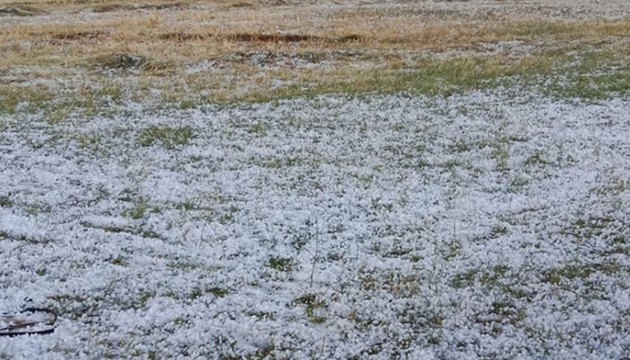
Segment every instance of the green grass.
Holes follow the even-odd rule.
[[[193,130],[189,127],[182,127],[176,128],[156,126],[152,126],[141,131],[138,137],[138,143],[142,146],[146,147],[156,145],[161,145],[168,149],[172,149],[178,146],[187,145],[193,137]]]
[[[539,54],[511,62],[500,56],[495,57],[479,56],[456,58],[444,60],[425,60],[409,68],[394,66],[381,69],[359,70],[344,79],[314,83],[310,88],[303,90],[303,84],[297,84],[262,93],[255,93],[244,96],[241,100],[257,102],[300,96],[311,97],[326,94],[358,95],[368,93],[398,93],[402,92],[414,95],[447,96],[472,90],[494,89],[500,87],[514,87],[536,89],[558,98],[576,98],[596,100],[627,94],[630,89],[630,74],[629,61],[610,51],[586,52],[571,56],[561,52],[554,51]]]
[[[513,59],[503,54],[488,56],[469,56],[444,59],[423,59],[410,66],[393,60],[384,66],[367,69],[314,70],[301,74],[301,80],[271,89],[263,85],[231,89],[238,84],[219,82],[223,88],[217,88],[217,77],[196,77],[189,85],[174,75],[154,78],[154,82],[143,84],[141,75],[133,82],[116,79],[99,79],[100,85],[72,85],[60,92],[44,84],[30,87],[10,85],[0,87],[0,114],[35,113],[43,110],[51,124],[62,123],[74,110],[84,115],[111,114],[124,110],[125,104],[132,102],[142,102],[149,111],[170,108],[190,109],[207,104],[236,104],[244,102],[261,102],[298,97],[313,97],[325,94],[349,95],[406,93],[413,95],[447,96],[473,90],[495,89],[500,87],[539,91],[556,98],[569,99],[601,100],[615,96],[626,96],[630,90],[630,57],[627,50],[585,46],[576,50],[569,45]],[[150,146],[159,143],[169,148],[188,142],[192,136],[192,129],[148,128],[140,136],[139,141],[142,146]],[[267,129],[260,125],[254,125],[249,131],[262,137]],[[142,62],[140,58],[123,58],[122,64]],[[287,77],[286,73],[270,71],[269,76]],[[201,95],[206,89],[213,89],[206,95]],[[158,98],[152,91],[159,91]]]
[[[325,310],[328,308],[326,301],[316,294],[310,293],[301,296],[293,300],[292,304],[297,305],[301,305],[305,306],[305,314],[308,320],[313,323],[318,324],[324,323],[328,319],[324,315]]]
[[[141,197],[135,203],[133,207],[129,212],[128,214],[132,219],[137,220],[141,219],[145,217],[146,213],[149,209],[149,204],[148,199]]]
[[[296,264],[292,258],[290,258],[272,256],[272,257],[268,258],[266,265],[270,268],[280,272],[289,272],[293,270]]]

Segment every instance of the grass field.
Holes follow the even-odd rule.
[[[278,1],[135,2],[34,0],[25,2],[0,0],[0,284],[0,311],[13,312],[30,305],[52,307],[60,316],[54,335],[0,339],[0,359],[117,359],[624,359],[630,357],[630,97],[630,6],[623,0],[599,4],[587,1]]]

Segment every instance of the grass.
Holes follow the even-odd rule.
[[[187,145],[193,136],[193,130],[189,127],[174,128],[168,127],[152,126],[141,131],[138,137],[138,143],[142,146],[152,146],[158,143],[168,149],[174,149],[176,146]]]
[[[409,4],[398,4],[386,12],[366,7],[330,7],[306,4],[286,6],[269,11],[261,11],[266,5],[259,1],[210,1],[194,5],[208,11],[191,8],[192,1],[164,1],[147,4],[126,2],[107,4],[100,1],[33,0],[27,6],[40,12],[41,21],[31,21],[32,16],[16,17],[0,25],[0,70],[6,70],[0,78],[0,114],[47,113],[51,123],[63,123],[69,114],[77,111],[85,115],[109,115],[122,111],[127,103],[142,103],[147,110],[170,108],[193,108],[210,103],[258,102],[302,96],[316,96],[322,94],[406,93],[446,96],[463,91],[508,86],[535,87],[555,96],[566,98],[602,99],[617,94],[626,94],[630,85],[629,47],[622,40],[630,35],[630,19],[607,19],[560,20],[548,14],[532,17],[518,17],[502,9],[469,13],[459,10],[427,9],[421,12]],[[84,20],[78,10],[92,12],[88,23]],[[27,7],[2,0],[9,7]]]
[[[282,272],[290,272],[296,267],[295,261],[291,258],[273,256],[267,259],[266,266],[277,271]]]
[[[265,70],[259,73],[245,71],[239,79],[231,72],[185,78],[189,83],[183,84],[181,79],[166,77],[155,80],[152,89],[142,82],[150,80],[139,75],[139,84],[126,84],[116,79],[103,78],[100,87],[68,88],[66,94],[56,95],[50,87],[44,86],[32,88],[9,86],[0,89],[0,113],[13,114],[20,112],[34,113],[46,109],[52,123],[62,122],[69,112],[78,111],[86,115],[109,114],[123,108],[128,102],[140,102],[156,110],[166,107],[187,108],[213,103],[262,102],[299,96],[313,97],[324,94],[358,95],[368,93],[400,93],[446,96],[471,90],[504,87],[536,88],[549,95],[561,98],[579,98],[596,100],[626,94],[630,88],[630,73],[628,59],[605,49],[604,55],[583,52],[570,56],[554,51],[544,52],[523,59],[509,60],[504,55],[459,57],[442,60],[432,59],[421,60],[409,67],[398,63],[391,63],[378,68],[366,69],[347,68],[296,70]],[[152,129],[140,136],[143,147],[152,144],[156,135],[167,148],[191,137],[190,129],[171,135],[161,134],[165,129]],[[279,87],[272,87],[273,80],[292,77],[296,79]],[[252,128],[254,132],[264,132],[263,128]],[[161,94],[157,100],[154,96],[155,92]]]

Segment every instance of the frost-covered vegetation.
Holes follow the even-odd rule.
[[[0,339],[0,353],[9,358],[263,358],[492,358],[617,359],[628,353],[630,330],[628,202],[630,198],[630,102],[621,99],[597,102],[564,102],[533,94],[507,96],[498,90],[445,98],[392,96],[352,98],[333,96],[229,107],[212,106],[148,116],[140,112],[114,117],[75,117],[60,125],[35,116],[3,117],[0,141],[0,213],[2,309],[13,310],[26,298],[58,310],[61,319],[54,335]]]
[[[85,0],[0,1],[0,312],[16,313],[25,307],[47,307],[59,315],[55,333],[41,336],[0,337],[0,359],[594,359],[618,360],[630,358],[630,55],[630,8],[626,0],[531,0],[471,1],[159,0],[153,2]]]

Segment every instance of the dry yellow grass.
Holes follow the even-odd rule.
[[[532,56],[553,56],[555,60],[566,51],[606,51],[615,62],[628,57],[630,32],[630,18],[566,17],[545,9],[533,13],[516,2],[505,1],[503,7],[474,7],[466,3],[450,5],[431,3],[390,2],[385,4],[360,5],[356,3],[264,1],[260,0],[168,1],[142,3],[95,0],[33,0],[26,2],[0,0],[0,9],[19,8],[43,11],[37,16],[2,16],[0,24],[0,94],[6,104],[7,94],[26,93],[32,90],[18,89],[36,82],[53,92],[54,85],[63,84],[64,91],[84,96],[86,87],[116,88],[139,100],[153,88],[176,99],[186,93],[212,101],[240,98],[256,98],[260,92],[276,92],[299,93],[300,89],[326,88],[327,83],[349,82],[369,90],[377,86],[364,86],[377,76],[386,78],[390,73],[413,68],[429,59],[450,59],[460,57],[491,57],[497,65],[526,64]]]

